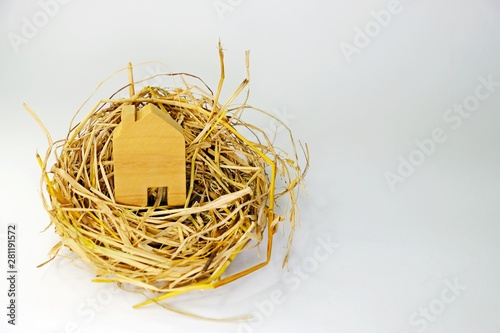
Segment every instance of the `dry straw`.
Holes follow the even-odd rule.
[[[190,84],[184,79],[190,74],[170,74],[182,78],[183,86],[172,89],[147,86],[135,94],[131,69],[129,86],[130,98],[103,99],[70,131],[65,139],[55,142],[33,112],[25,105],[45,131],[49,142],[49,148],[44,158],[37,156],[42,172],[42,199],[61,241],[50,251],[51,261],[63,247],[67,247],[96,272],[95,282],[109,282],[148,294],[146,301],[134,307],[138,307],[193,290],[215,288],[233,281],[266,265],[271,258],[272,240],[280,222],[288,219],[291,224],[289,240],[290,246],[295,226],[297,188],[306,172],[300,169],[294,141],[288,128],[293,152],[288,154],[274,146],[263,130],[241,119],[242,111],[249,109],[271,115],[247,105],[246,101],[237,107],[229,107],[235,98],[247,88],[250,79],[245,79],[231,97],[223,105],[219,101],[224,75],[223,51],[219,44],[221,79],[215,95],[200,79],[201,87]],[[151,192],[152,203],[146,207],[126,206],[115,202],[113,194],[113,132],[120,121],[120,105],[131,104],[139,109],[150,102],[169,113],[184,129],[186,153],[187,197],[184,207],[175,209],[160,205],[160,195]],[[223,275],[230,263],[249,243],[258,244],[267,237],[267,256],[262,263],[230,276]],[[276,199],[288,196],[288,211],[280,216],[275,211]],[[48,163],[52,155],[56,161],[49,169]],[[301,149],[305,153],[307,170],[308,153],[306,146]],[[241,129],[252,134],[244,136]],[[277,187],[277,179],[284,185]]]

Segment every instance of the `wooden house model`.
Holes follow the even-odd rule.
[[[186,186],[185,143],[182,127],[167,113],[152,104],[148,104],[137,111],[133,105],[121,105],[121,121],[114,131],[113,136],[113,149],[115,201],[122,204],[137,206],[146,206],[148,202],[148,191],[152,189],[159,189],[166,190],[166,204],[170,206],[184,206],[186,198]]]

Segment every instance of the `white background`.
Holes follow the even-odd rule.
[[[19,270],[17,327],[6,325],[7,280],[0,283],[0,332],[298,332],[467,332],[496,333],[500,331],[500,176],[500,85],[500,2],[493,0],[400,0],[399,4],[386,1],[278,1],[274,0],[112,1],[70,1],[51,8],[53,16],[43,23],[43,8],[37,1],[2,1],[0,7],[1,211],[2,270],[6,270],[6,224],[18,223]],[[92,275],[78,263],[61,258],[39,269],[35,266],[48,259],[47,252],[58,240],[52,229],[39,233],[49,223],[39,197],[39,172],[34,152],[44,153],[48,145],[42,132],[21,105],[24,101],[38,114],[56,140],[66,135],[71,117],[102,80],[128,63],[162,62],[137,73],[139,77],[163,68],[200,75],[214,90],[220,77],[216,45],[220,37],[226,50],[226,79],[224,97],[228,97],[245,76],[244,50],[251,50],[251,104],[269,111],[286,121],[300,141],[309,144],[312,165],[306,180],[308,195],[300,198],[301,219],[287,271],[280,268],[287,238],[277,233],[272,263],[266,268],[217,290],[193,293],[168,301],[168,305],[217,319],[253,313],[254,321],[221,323],[192,319],[155,306],[132,310],[143,297],[91,282]],[[125,75],[96,95],[102,99],[127,82]],[[464,117],[447,110],[465,102],[474,110]],[[445,139],[433,144],[428,143],[437,128]],[[480,85],[479,77],[495,82],[490,91]],[[26,31],[26,21],[39,24],[38,31]],[[415,141],[427,142],[427,156]],[[14,35],[25,40],[18,45],[12,41]],[[331,242],[330,254],[320,245]],[[392,187],[385,177],[392,173]],[[350,46],[355,53],[342,52]],[[371,36],[363,38],[365,28]],[[474,96],[479,90],[482,101]],[[420,164],[409,168],[405,163]]]

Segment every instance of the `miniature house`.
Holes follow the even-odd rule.
[[[116,202],[127,205],[144,206],[148,205],[148,189],[159,189],[166,190],[166,204],[170,206],[184,206],[186,198],[185,143],[182,127],[168,114],[152,104],[148,104],[136,112],[134,105],[121,105],[121,121],[114,131],[113,138],[114,184]]]

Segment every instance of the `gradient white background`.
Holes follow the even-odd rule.
[[[353,44],[357,33],[375,20],[371,13],[387,9],[391,1],[278,1],[274,0],[110,1],[68,1],[34,36],[14,50],[7,34],[22,34],[23,18],[30,20],[42,10],[38,2],[5,0],[0,5],[0,122],[1,186],[0,215],[2,271],[6,270],[6,223],[18,223],[19,269],[18,326],[6,325],[6,279],[0,283],[0,332],[295,332],[467,332],[496,333],[500,331],[500,176],[500,86],[455,130],[443,117],[448,109],[474,94],[480,76],[500,83],[500,3],[495,0],[464,1],[399,0],[399,10],[371,41],[348,60],[341,51],[342,43]],[[129,62],[158,61],[173,71],[185,71],[201,76],[214,89],[220,76],[216,44],[220,37],[226,50],[226,81],[224,97],[228,97],[245,76],[244,50],[251,50],[251,104],[283,117],[299,140],[310,145],[311,167],[306,180],[308,195],[300,198],[301,218],[287,272],[280,267],[286,241],[278,234],[272,263],[268,267],[217,290],[192,293],[167,302],[173,306],[211,317],[220,318],[255,313],[262,321],[218,323],[191,319],[152,305],[135,311],[130,307],[142,300],[142,296],[118,291],[109,298],[111,287],[91,283],[92,275],[75,262],[60,258],[37,270],[57,240],[52,228],[40,234],[49,221],[39,199],[39,174],[34,152],[44,152],[48,145],[42,132],[21,105],[24,101],[34,109],[56,140],[66,135],[71,117],[100,81]],[[447,138],[403,181],[391,189],[384,176],[386,172],[397,173],[401,157],[407,160],[418,148],[414,141],[429,139],[436,128],[442,128]],[[332,253],[317,258],[317,247],[328,239],[336,244]],[[447,284],[456,283],[466,287],[454,297]],[[228,3],[231,9],[219,15],[213,3]],[[110,85],[97,98],[105,98],[120,85]],[[88,304],[93,298],[103,300],[95,310]],[[275,293],[281,293],[279,304],[269,305]],[[429,320],[419,314],[431,307]]]

